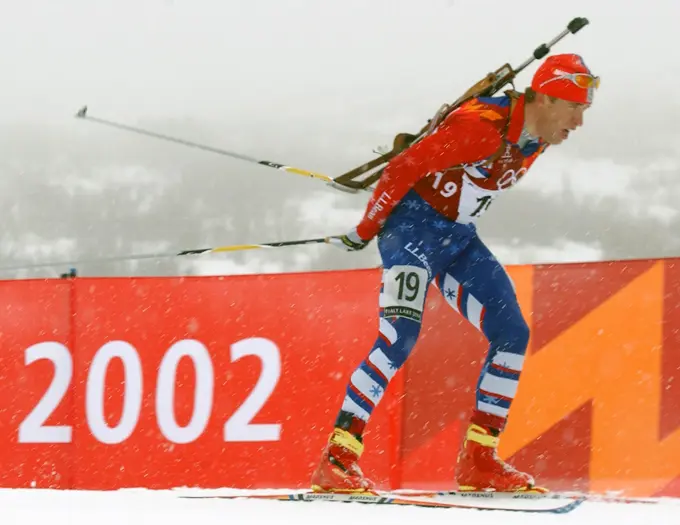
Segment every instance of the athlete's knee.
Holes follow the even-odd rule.
[[[518,354],[524,354],[527,348],[530,336],[530,329],[518,306],[514,308],[507,306],[505,308],[501,308],[499,312],[491,312],[486,316],[488,321],[485,333],[489,341],[496,351],[506,351]]]
[[[397,316],[421,322],[425,301],[430,280],[428,270],[424,267],[413,265],[394,265],[383,270],[381,286],[380,301],[381,312],[386,316]]]
[[[382,286],[380,297],[380,336],[386,343],[386,348],[394,365],[401,366],[408,357],[419,336],[429,280],[427,269],[413,265],[396,265],[383,270]]]
[[[512,317],[508,322],[506,330],[507,334],[505,338],[509,341],[516,352],[520,351],[525,352],[530,338],[530,329],[526,321],[522,315],[519,314]]]
[[[413,320],[397,317],[389,318],[381,317],[380,322],[379,335],[385,354],[389,356],[392,366],[398,369],[401,367],[409,356],[419,337],[421,327],[421,323]]]

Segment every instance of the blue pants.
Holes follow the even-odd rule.
[[[379,334],[370,352],[351,376],[337,424],[349,429],[350,420],[359,420],[361,430],[382,397],[392,377],[408,358],[419,336],[423,311],[429,287],[433,281],[445,298],[447,303],[483,333],[490,346],[477,384],[476,403],[478,410],[495,416],[504,423],[516,392],[529,337],[529,329],[520,311],[513,285],[508,275],[478,236],[475,227],[444,219],[414,192],[410,192],[389,217],[378,239],[383,266],[380,300]]]

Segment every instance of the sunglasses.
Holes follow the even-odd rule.
[[[594,76],[584,73],[575,73],[569,74],[565,73],[547,80],[541,83],[541,87],[549,82],[557,80],[569,80],[579,87],[584,89],[588,89],[592,88],[597,89],[600,85],[600,77]]]

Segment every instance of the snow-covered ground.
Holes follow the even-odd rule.
[[[0,494],[0,513],[2,525],[136,525],[159,523],[166,525],[233,525],[240,524],[257,525],[266,523],[305,525],[346,525],[350,523],[388,523],[392,525],[411,525],[425,522],[430,525],[462,523],[473,523],[477,525],[530,525],[575,524],[582,525],[612,523],[619,525],[651,523],[655,525],[677,525],[680,521],[680,501],[668,499],[655,504],[631,503],[624,504],[588,502],[568,514],[535,514],[453,509],[435,509],[397,506],[329,503],[319,502],[293,502],[253,500],[185,499],[178,498],[184,494],[198,495],[196,490],[181,489],[169,491],[127,490],[97,492],[1,489]]]

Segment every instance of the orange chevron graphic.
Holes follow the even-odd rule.
[[[664,262],[659,262],[635,279],[527,359],[507,428],[502,438],[499,453],[504,458],[510,457],[585,403],[592,402],[593,410],[590,471],[591,491],[617,490],[631,496],[650,496],[680,475],[680,430],[659,441],[659,428],[661,395],[663,306]],[[522,279],[518,291],[527,319],[531,326],[531,286],[525,288],[526,280]]]

